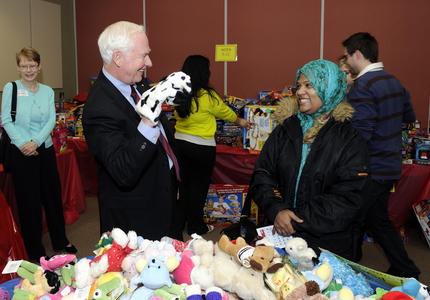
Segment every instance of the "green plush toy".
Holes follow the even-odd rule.
[[[176,300],[174,299],[182,300],[186,300],[185,289],[183,286],[176,284],[171,284],[173,285],[169,288],[168,286],[164,285],[164,286],[160,288],[155,290],[154,295],[158,297],[162,298],[166,300]]]
[[[17,273],[21,278],[29,280],[32,284],[36,284],[35,283],[34,273],[39,269],[41,269],[42,268],[38,265],[25,260],[23,260],[20,265],[17,271]]]
[[[36,300],[36,297],[28,291],[19,288],[15,288],[14,290],[14,294],[13,295],[12,300]]]
[[[126,279],[122,276],[120,272],[109,272],[101,275],[95,282],[92,286],[89,295],[89,300],[113,300],[118,299],[122,295],[127,292],[127,284]]]
[[[76,289],[76,285],[75,274],[74,266],[76,262],[76,258],[75,260],[64,266],[60,269],[60,273],[61,275],[60,279],[62,283],[72,287]]]

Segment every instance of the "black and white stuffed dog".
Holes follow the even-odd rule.
[[[178,105],[181,98],[181,95],[191,93],[191,80],[188,75],[180,71],[181,72],[175,72],[169,75],[155,86],[143,93],[141,98],[135,108],[136,112],[140,115],[150,120],[154,125],[158,124],[159,116],[161,112],[163,101],[170,105]]]

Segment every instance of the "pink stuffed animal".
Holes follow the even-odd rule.
[[[75,260],[76,256],[72,254],[67,254],[63,255],[55,255],[50,258],[47,261],[45,257],[41,257],[40,260],[40,264],[44,270],[54,271],[54,270],[62,267]]]

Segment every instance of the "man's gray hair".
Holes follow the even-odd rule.
[[[141,25],[126,21],[119,21],[108,26],[100,35],[98,39],[98,44],[100,53],[103,60],[104,64],[110,64],[112,59],[112,55],[114,51],[118,50],[122,51],[127,52],[131,49],[132,45],[132,36],[136,33],[140,32],[144,32],[144,27]]]

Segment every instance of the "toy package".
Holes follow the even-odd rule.
[[[243,148],[251,151],[258,152],[262,149],[265,141],[266,141],[270,134],[277,125],[275,121],[271,119],[271,116],[274,112],[276,107],[274,106],[249,105],[245,107],[244,116],[245,119],[253,123],[255,125],[250,129],[244,129]]]
[[[426,240],[430,248],[430,200],[424,200],[413,204],[413,209],[419,223],[421,227]]]
[[[221,120],[217,120],[217,129],[215,133],[215,137],[216,143],[228,145],[234,147],[242,148],[243,131],[241,127],[238,125],[233,123],[227,122]]]
[[[56,153],[62,153],[66,151],[67,149],[67,136],[68,130],[65,123],[66,115],[65,113],[58,113],[56,116],[56,124],[54,128],[51,133],[54,149]]]
[[[211,184],[208,191],[206,203],[204,210],[204,218],[206,223],[224,226],[228,226],[239,221],[248,189],[248,185]],[[256,223],[258,216],[258,206],[252,201],[250,220]]]
[[[430,139],[422,138],[420,138],[416,137],[418,138],[413,138],[413,140],[415,147],[415,163],[417,164],[430,165]]]

